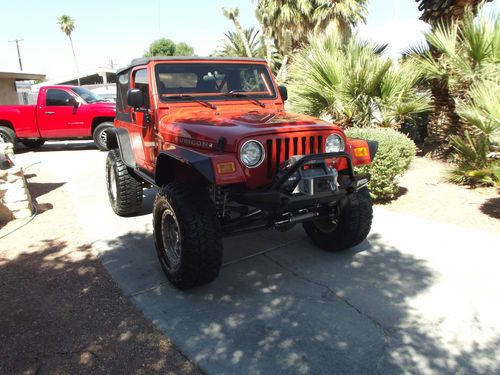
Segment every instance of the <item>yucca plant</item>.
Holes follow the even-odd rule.
[[[250,57],[259,57],[263,58],[267,55],[264,46],[262,46],[259,36],[259,31],[252,28],[243,30],[242,32],[246,40],[248,47],[251,52],[251,56],[248,56],[245,44],[238,32],[229,31],[224,34],[225,37],[222,41],[215,53],[216,56]]]
[[[404,63],[401,67],[394,66],[391,60],[382,56],[385,46],[376,45],[360,41],[354,37],[347,39],[333,35],[326,38],[314,40],[308,47],[295,56],[290,71],[291,106],[294,110],[329,119],[338,123],[345,127],[353,126],[366,127],[374,125],[397,128],[405,121],[412,120],[416,115],[429,109],[429,100],[426,92],[418,92],[416,88],[420,75],[413,65]]]
[[[281,56],[273,46],[266,45],[266,41],[259,32],[260,31],[253,28],[243,30],[253,57],[268,59],[270,51],[270,57],[271,61],[270,66],[275,75],[279,75],[280,68],[282,67],[283,56]],[[219,44],[216,50],[212,54],[212,56],[239,57],[247,57],[246,50],[240,36],[237,32],[229,31],[224,34],[224,39],[219,40]]]
[[[462,101],[457,106],[457,111],[462,120],[467,123],[468,127],[463,136],[456,135],[451,137],[451,142],[456,160],[457,166],[451,171],[450,180],[456,183],[472,185],[494,185],[500,182],[500,165],[499,161],[500,153],[500,92],[498,79],[480,81],[474,84],[469,91],[470,101]]]

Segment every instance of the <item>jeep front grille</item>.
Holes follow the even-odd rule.
[[[267,139],[265,143],[266,145],[267,163],[267,178],[273,178],[280,169],[280,165],[292,156],[313,154],[322,152],[322,148],[323,136],[299,136],[297,137]]]

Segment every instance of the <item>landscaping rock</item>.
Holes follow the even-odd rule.
[[[0,159],[6,162],[1,164],[9,168],[0,170],[0,222],[5,223],[13,219],[25,218],[31,216],[33,212],[33,206],[22,167],[14,165],[14,156],[12,144],[4,144],[0,144]]]

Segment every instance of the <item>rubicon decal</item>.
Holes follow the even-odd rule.
[[[216,148],[216,144],[208,141],[189,138],[181,137],[176,137],[175,141],[179,144],[187,145],[195,147],[210,149],[214,149]]]

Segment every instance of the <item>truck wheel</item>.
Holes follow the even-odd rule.
[[[367,187],[359,191],[348,196],[341,209],[339,217],[336,224],[326,220],[320,220],[303,223],[303,226],[307,234],[316,245],[328,251],[341,251],[355,246],[363,241],[370,232],[373,214],[372,201]]]
[[[102,151],[106,151],[108,150],[106,140],[107,142],[107,135],[106,130],[107,130],[114,127],[113,123],[109,122],[103,122],[96,127],[93,133],[93,138],[94,142],[98,148],[98,149]]]
[[[108,152],[106,163],[106,179],[109,201],[115,213],[120,216],[129,216],[138,213],[141,209],[143,193],[142,188],[142,183],[130,174],[128,167],[124,164],[120,156],[119,150],[114,149]]]
[[[8,127],[0,126],[0,143],[12,143],[15,151],[16,148],[17,140],[17,139],[14,131]]]
[[[32,149],[41,147],[45,142],[45,140],[43,139],[25,139],[21,140],[21,143],[28,148],[32,148]]]
[[[161,266],[170,282],[179,289],[187,289],[206,284],[216,279],[220,271],[222,260],[222,240],[220,224],[216,215],[216,210],[206,191],[181,182],[174,182],[164,186],[158,191],[153,208],[153,221],[155,245]]]

